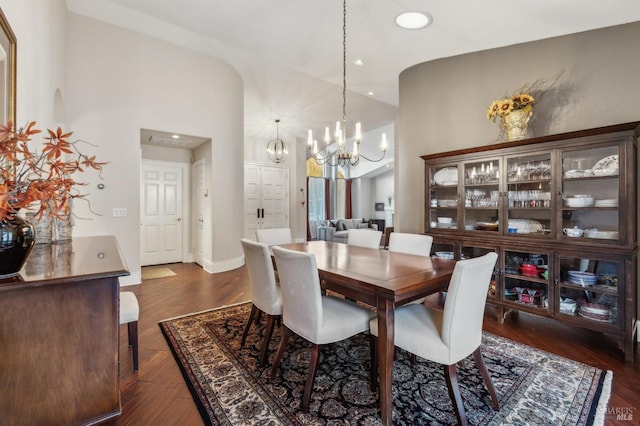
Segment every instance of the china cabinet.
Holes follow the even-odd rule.
[[[521,311],[551,318],[602,332],[617,341],[627,361],[632,361],[637,312],[637,141],[640,134],[640,122],[623,124],[422,156],[425,164],[425,233],[434,236],[433,252],[440,256],[452,253],[458,259],[481,256],[489,250],[500,254],[486,301],[495,306],[499,322],[504,321],[508,311]]]

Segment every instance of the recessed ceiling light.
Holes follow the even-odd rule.
[[[179,135],[175,134],[173,134],[172,137],[174,139],[179,139],[180,137]]]
[[[420,29],[424,28],[430,24],[433,20],[429,14],[420,12],[404,12],[396,17],[396,24],[402,28],[407,29]]]
[[[361,66],[365,63],[360,59],[356,59],[354,62],[354,64],[358,66]]]
[[[374,92],[373,91],[369,91],[367,94],[370,96],[374,96]]]

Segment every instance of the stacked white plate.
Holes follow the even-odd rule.
[[[618,199],[603,199],[601,200],[595,200],[595,207],[618,207]]]
[[[596,284],[597,280],[597,276],[595,274],[586,272],[576,271],[568,271],[568,279],[570,283],[579,284],[585,286],[590,286]]]
[[[454,259],[454,253],[452,252],[436,252],[435,255],[437,258],[450,260]]]
[[[565,203],[567,207],[590,207],[594,205],[594,198],[592,197],[582,197],[576,198],[570,197],[572,198],[567,198],[565,199]]]
[[[615,240],[619,238],[619,234],[618,231],[595,231],[597,232],[592,232],[587,235],[587,237],[591,238],[604,239],[608,239]]]

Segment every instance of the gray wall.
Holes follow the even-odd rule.
[[[530,126],[534,136],[544,135],[640,120],[640,55],[637,47],[640,36],[640,22],[629,24],[427,62],[412,67],[402,72],[399,81],[400,96],[395,173],[395,227],[405,232],[424,232],[424,166],[420,155],[494,143],[499,133],[498,124],[486,120],[485,111],[492,101],[540,78],[552,79],[562,73],[561,77],[554,87],[546,92],[540,103],[534,106],[534,119]]]

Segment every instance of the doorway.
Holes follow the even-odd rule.
[[[184,163],[171,162],[142,159],[141,178],[141,266],[181,262],[185,261],[186,235],[185,229],[189,229],[188,224],[188,190],[185,186],[188,181],[188,164]]]

